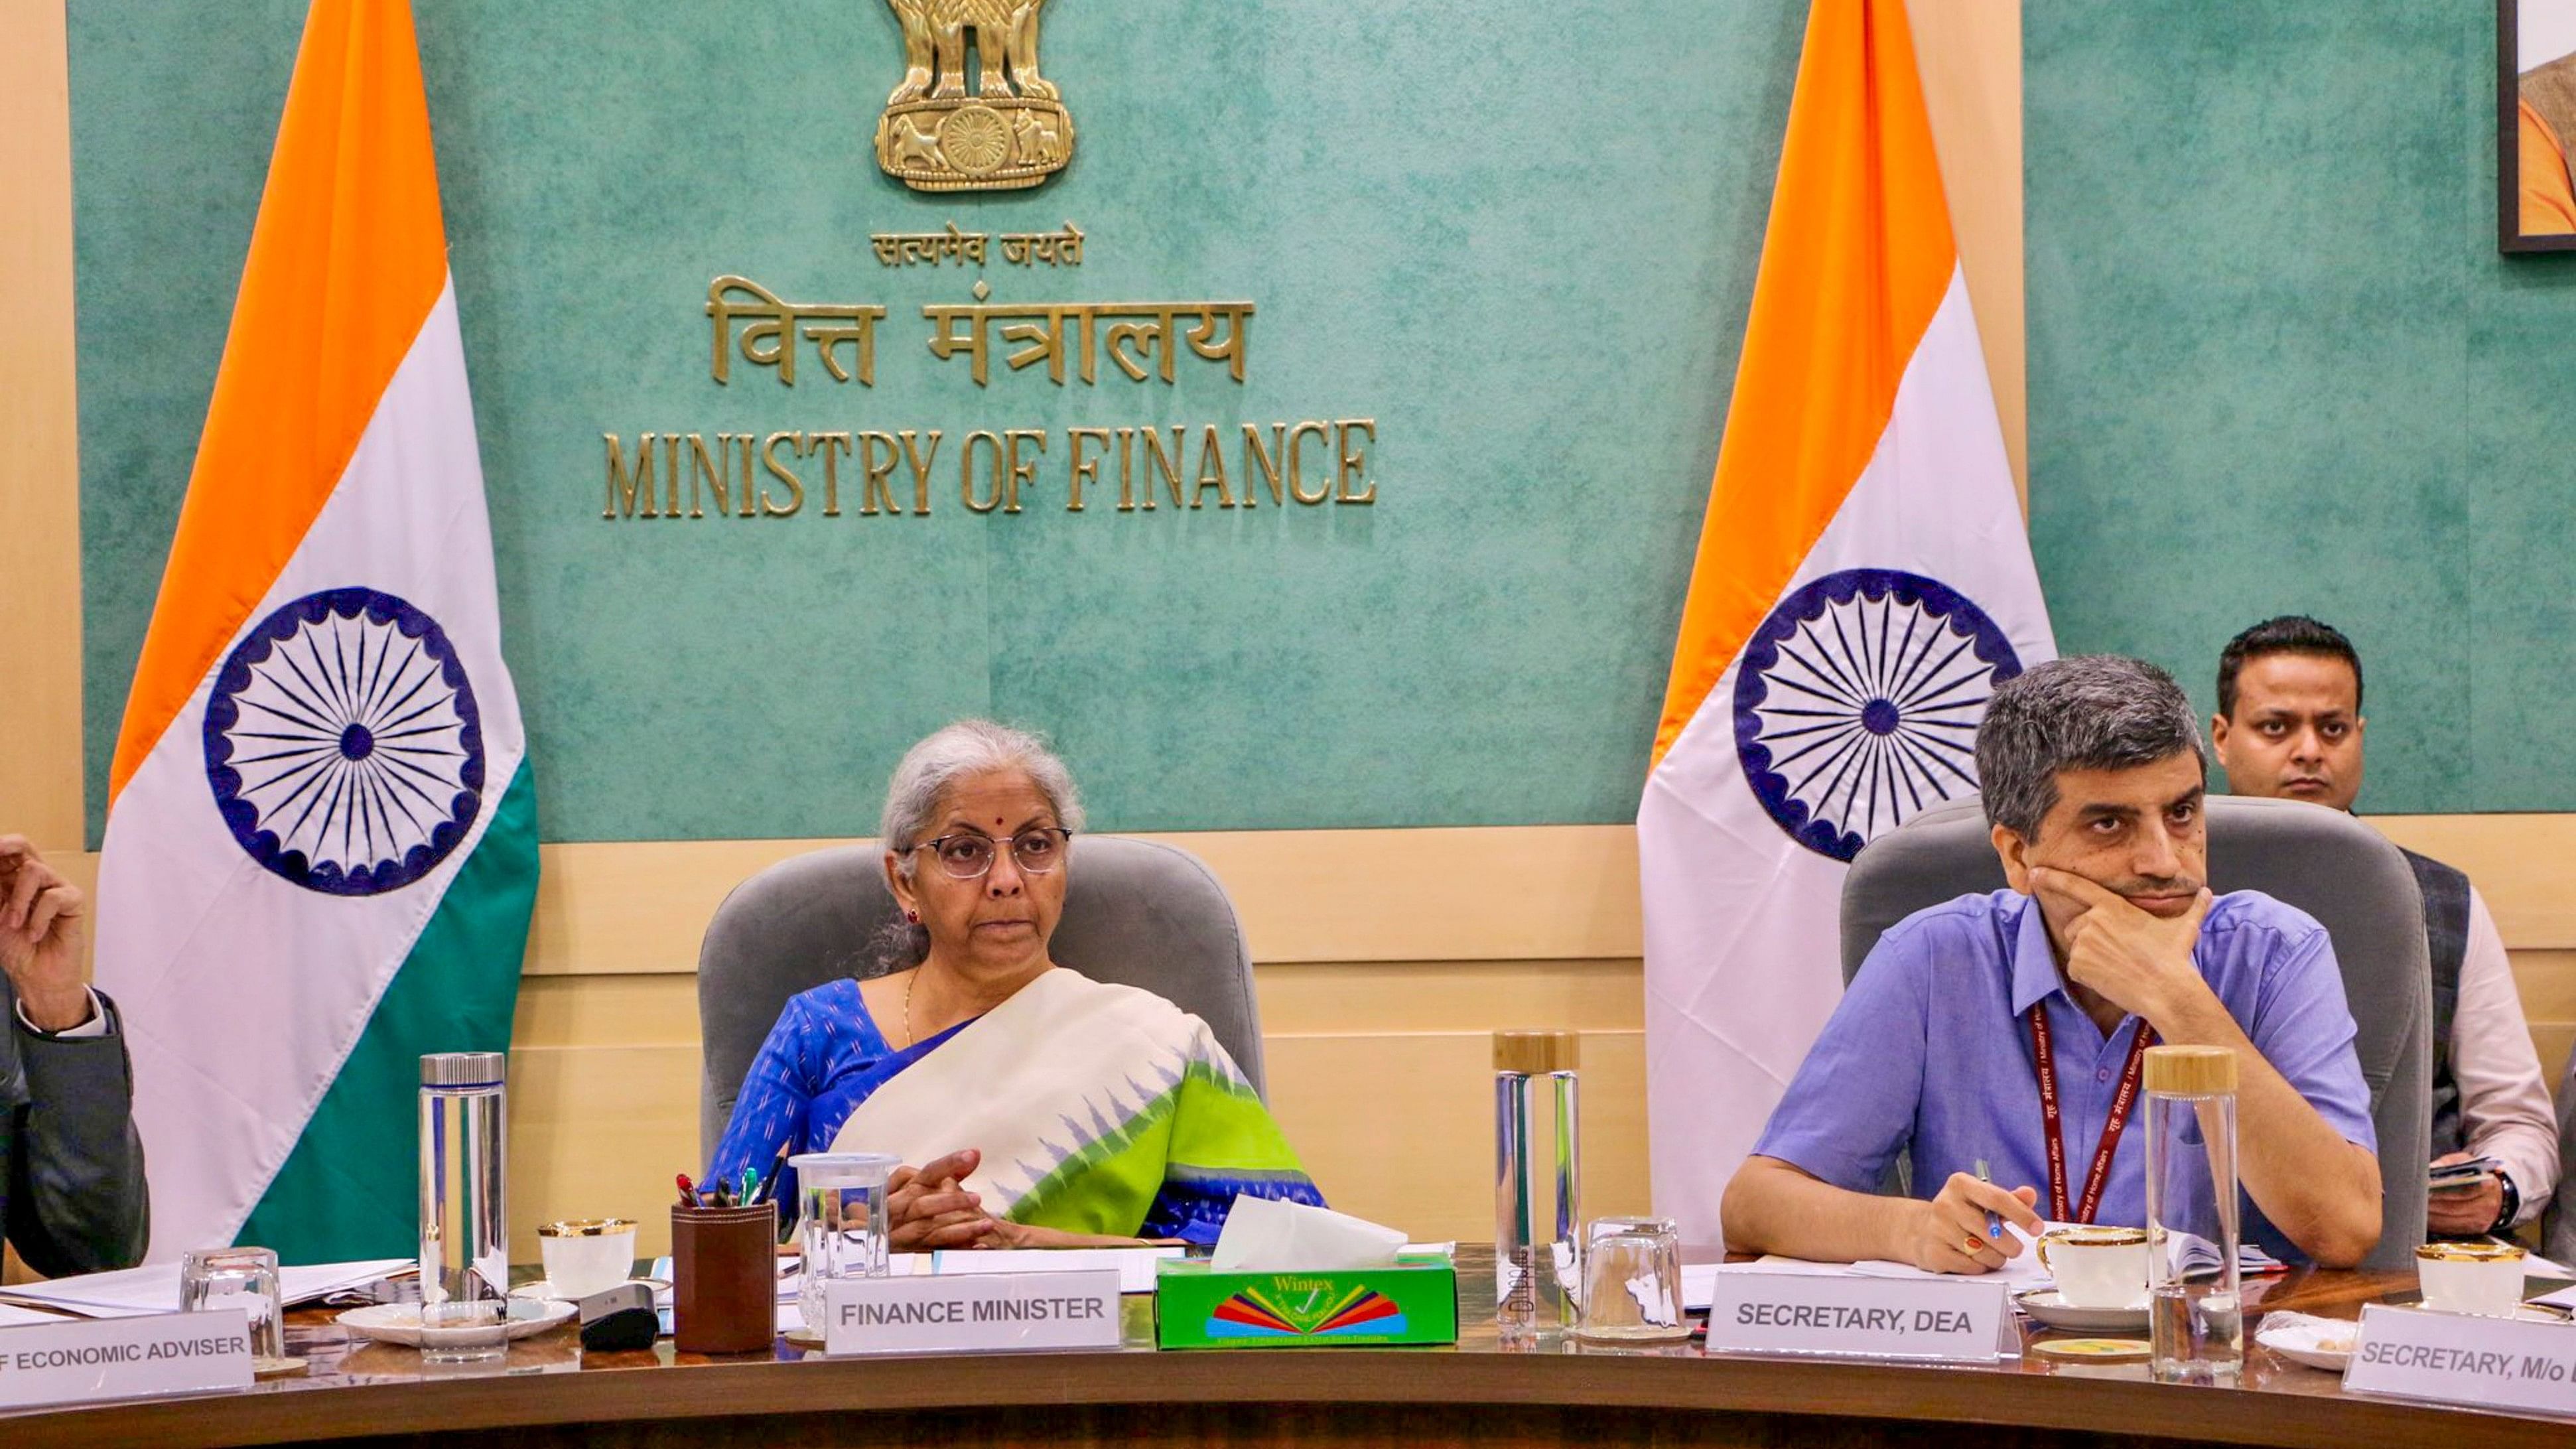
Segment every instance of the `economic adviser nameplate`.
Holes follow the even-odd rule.
[[[236,1308],[105,1320],[66,1319],[59,1323],[0,1329],[0,1407],[23,1407],[247,1388],[253,1381],[247,1313]]]

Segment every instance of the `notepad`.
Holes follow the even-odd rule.
[[[56,1308],[88,1318],[134,1317],[174,1312],[179,1308],[180,1264],[167,1262],[112,1272],[77,1276],[0,1288],[0,1299]],[[315,1301],[340,1291],[356,1288],[416,1266],[409,1258],[283,1267],[280,1272],[281,1294],[287,1306]]]

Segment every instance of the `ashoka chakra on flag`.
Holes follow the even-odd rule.
[[[266,869],[302,887],[332,895],[370,895],[400,888],[424,877],[468,835],[479,810],[486,769],[480,717],[471,683],[446,634],[434,620],[399,597],[361,587],[310,594],[278,608],[240,640],[217,674],[202,727],[207,774],[219,809],[235,840]]]
[[[2022,672],[2019,660],[2003,630],[1975,603],[1936,580],[1901,571],[1863,568],[1830,573],[1790,593],[1749,640],[1735,683],[1734,720],[1739,759],[1753,792],[1772,818],[1803,847],[1848,862],[1865,844],[1926,807],[1976,791],[1975,734],[1994,687]]]

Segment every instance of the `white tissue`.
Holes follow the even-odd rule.
[[[1407,1240],[1402,1232],[1328,1209],[1246,1195],[1236,1198],[1212,1255],[1211,1268],[1218,1272],[1284,1272],[1370,1269],[1392,1266]]]

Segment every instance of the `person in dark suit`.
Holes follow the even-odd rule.
[[[81,891],[46,864],[23,836],[0,836],[0,1150],[0,1218],[7,1240],[32,1270],[50,1277],[124,1268],[141,1261],[148,1239],[148,1200],[141,1144],[131,1122],[131,1070],[112,1002],[83,983],[79,965],[86,907]]]

